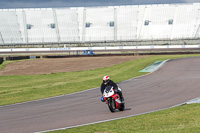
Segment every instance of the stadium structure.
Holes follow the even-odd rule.
[[[109,44],[110,45],[134,45],[157,44],[200,44],[200,3],[193,3],[191,4],[165,4],[143,5],[112,6],[102,7],[82,7],[60,8],[38,8],[16,9],[0,9],[0,46],[12,45],[40,45],[69,44],[86,45],[88,44],[96,46]]]

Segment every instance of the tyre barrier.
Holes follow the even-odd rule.
[[[10,61],[15,60],[22,60],[27,59],[40,58],[40,56],[15,56],[13,57],[9,56],[5,58],[7,59],[6,60]]]
[[[2,57],[0,57],[0,64],[2,64],[4,60],[4,58]]]

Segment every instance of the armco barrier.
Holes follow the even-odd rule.
[[[102,56],[100,57],[105,56],[132,56],[135,54],[131,53],[126,53],[128,54],[103,54],[89,55],[64,55],[50,56],[42,56],[42,58],[64,58],[79,57],[98,57]]]
[[[97,51],[100,50],[139,50],[161,50],[159,49],[166,50],[175,50],[179,49],[181,50],[192,49],[197,50],[195,49],[200,49],[200,45],[154,45],[148,46],[142,45],[138,45],[140,46],[126,46],[104,47],[75,47],[57,48],[20,48],[4,49],[0,49],[0,53],[21,53],[26,52],[24,53],[35,52],[41,52],[64,51],[74,51],[91,50]]]
[[[0,57],[0,64],[2,64],[4,60],[4,58],[2,57]]]

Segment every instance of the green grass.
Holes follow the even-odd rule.
[[[102,77],[105,75],[109,75],[114,82],[119,82],[135,77],[145,74],[138,71],[157,61],[162,61],[160,60],[179,58],[193,56],[200,56],[200,55],[164,55],[162,56],[152,56],[131,61],[109,67],[92,70],[86,71],[82,71],[62,73],[58,73],[43,75],[25,75],[15,76],[17,75],[11,76],[0,76],[0,105],[5,105],[34,100],[39,99],[56,96],[59,95],[72,93],[81,91],[86,90],[92,88],[99,87],[102,81]],[[4,62],[3,65],[8,63]]]
[[[200,104],[193,104],[191,105],[186,105],[168,109],[148,114],[117,120],[103,123],[91,125],[75,128],[57,131],[51,132],[54,133],[199,133],[200,131],[200,114],[199,112],[200,108]]]

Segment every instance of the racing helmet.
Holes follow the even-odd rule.
[[[104,76],[103,78],[103,82],[106,86],[110,80],[110,77],[108,76]]]

